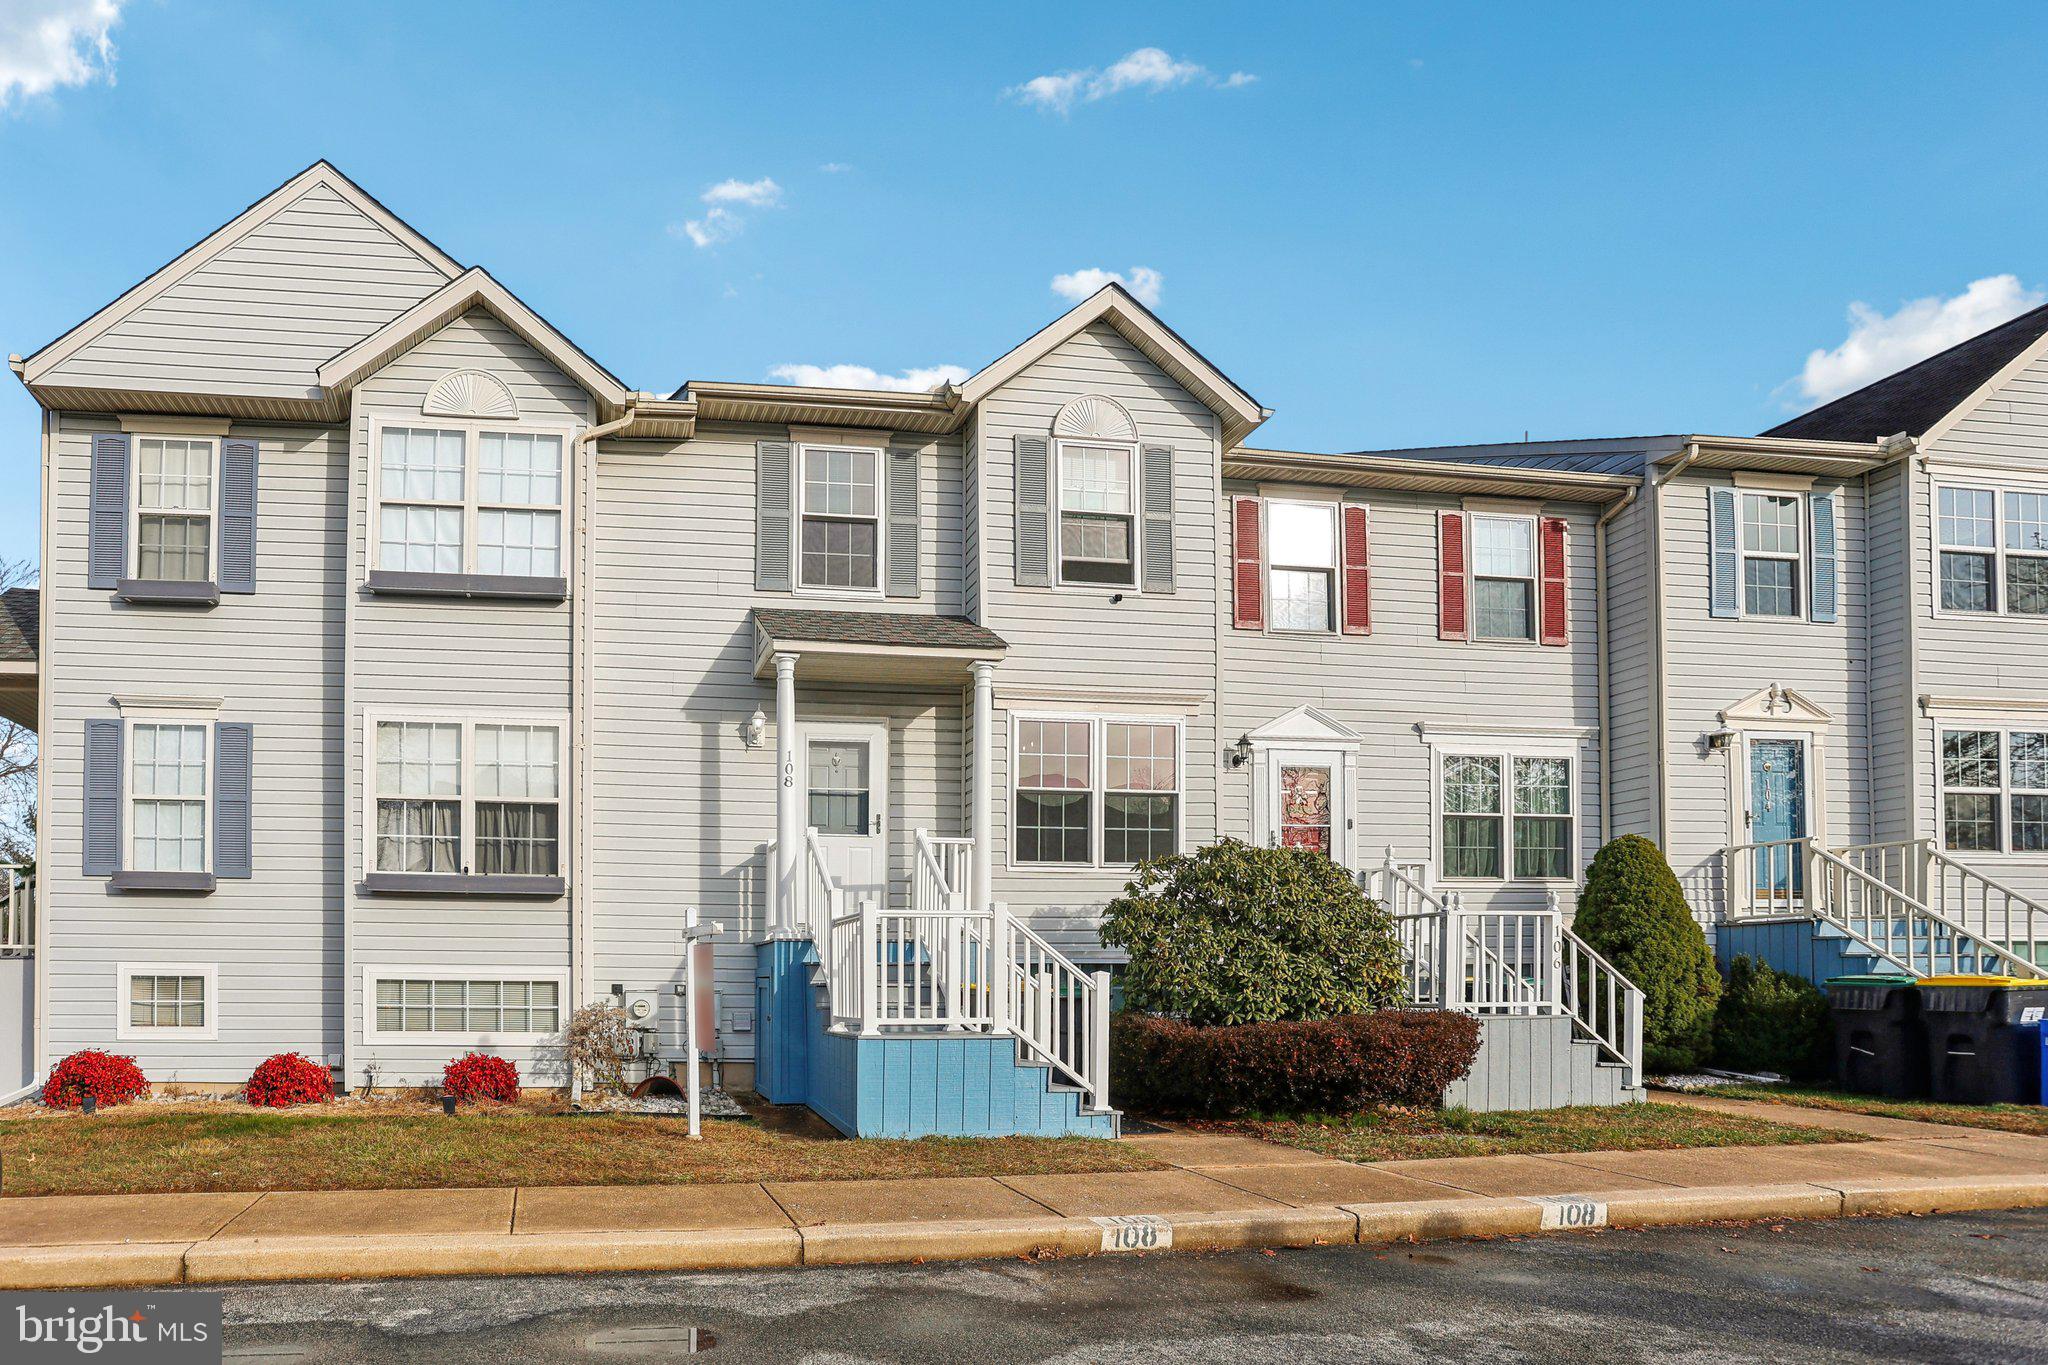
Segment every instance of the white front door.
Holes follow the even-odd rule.
[[[833,722],[803,726],[801,759],[807,793],[806,824],[817,831],[827,867],[845,894],[845,907],[850,911],[864,898],[886,907],[888,900],[888,731],[881,722]]]
[[[1274,749],[1267,754],[1265,832],[1268,845],[1314,849],[1342,862],[1349,861],[1349,802],[1342,755],[1326,751]]]

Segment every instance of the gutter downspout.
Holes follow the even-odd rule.
[[[1918,696],[1920,672],[1920,619],[1917,590],[1921,561],[1916,521],[1918,483],[1927,470],[1927,456],[1917,438],[1902,434],[1880,441],[1880,449],[1901,456],[1902,533],[1905,537],[1905,617],[1906,681],[1901,699],[1905,725],[1904,784],[1908,795],[1907,834],[1914,839],[1933,838],[1933,826],[1922,827],[1923,809],[1917,775],[1921,741]],[[1870,649],[1866,646],[1866,671],[1871,670]],[[1930,597],[1935,588],[1930,580]]]
[[[1600,773],[1599,778],[1600,832],[1602,845],[1612,838],[1611,809],[1611,733],[1609,700],[1610,674],[1608,625],[1608,527],[1638,500],[1642,485],[1638,483],[1628,489],[1624,497],[1604,512],[1596,522],[1596,703],[1598,711]]]
[[[592,669],[596,554],[591,525],[596,492],[596,441],[630,427],[637,417],[637,406],[629,402],[620,418],[589,428],[573,438],[575,557],[571,604],[572,643],[571,740],[571,776],[575,815],[571,912],[569,1016],[588,1001],[593,937],[590,891],[592,867],[591,768],[593,761],[590,715],[594,696]],[[581,1079],[572,1065],[569,1079],[570,1103],[581,1102]]]
[[[1666,665],[1667,613],[1664,593],[1662,489],[1698,459],[1701,452],[1698,440],[1691,440],[1683,458],[1652,482],[1652,520],[1651,593],[1654,606],[1652,663],[1655,671],[1654,699],[1656,720],[1654,730],[1657,784],[1658,844],[1669,858],[1671,843],[1670,838],[1669,759],[1667,738],[1668,710],[1668,670]]]

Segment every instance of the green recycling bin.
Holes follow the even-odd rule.
[[[1966,1104],[2035,1104],[2041,1101],[2038,1022],[2048,1007],[2048,981],[1983,975],[1930,976],[1920,983],[1921,1007],[1933,1099]]]
[[[1898,1099],[1922,1098],[1929,1094],[1929,1052],[1922,1033],[1916,978],[1903,973],[1836,976],[1826,982],[1834,1031],[1834,1083],[1843,1090]]]

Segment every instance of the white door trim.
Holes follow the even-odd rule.
[[[887,721],[858,719],[823,720],[801,723],[797,731],[797,756],[804,825],[810,827],[809,749],[812,742],[840,740],[866,743],[869,747],[869,774],[870,794],[869,831],[862,838],[871,841],[880,879],[879,907],[887,910],[891,885],[893,831],[890,801],[890,739]],[[849,848],[855,836],[820,834],[820,842],[835,877],[844,883],[843,864],[833,865],[833,851]],[[847,886],[847,907],[850,911],[859,898],[856,887]]]
[[[1254,738],[1253,781],[1253,842],[1264,847],[1277,844],[1278,769],[1284,765],[1329,767],[1337,789],[1332,796],[1332,858],[1345,867],[1357,869],[1355,804],[1357,785],[1356,745],[1348,742],[1300,743],[1262,743]]]

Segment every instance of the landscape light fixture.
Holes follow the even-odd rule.
[[[442,1095],[441,1101],[444,1114],[453,1117],[456,1112],[457,1098],[453,1095]]]

